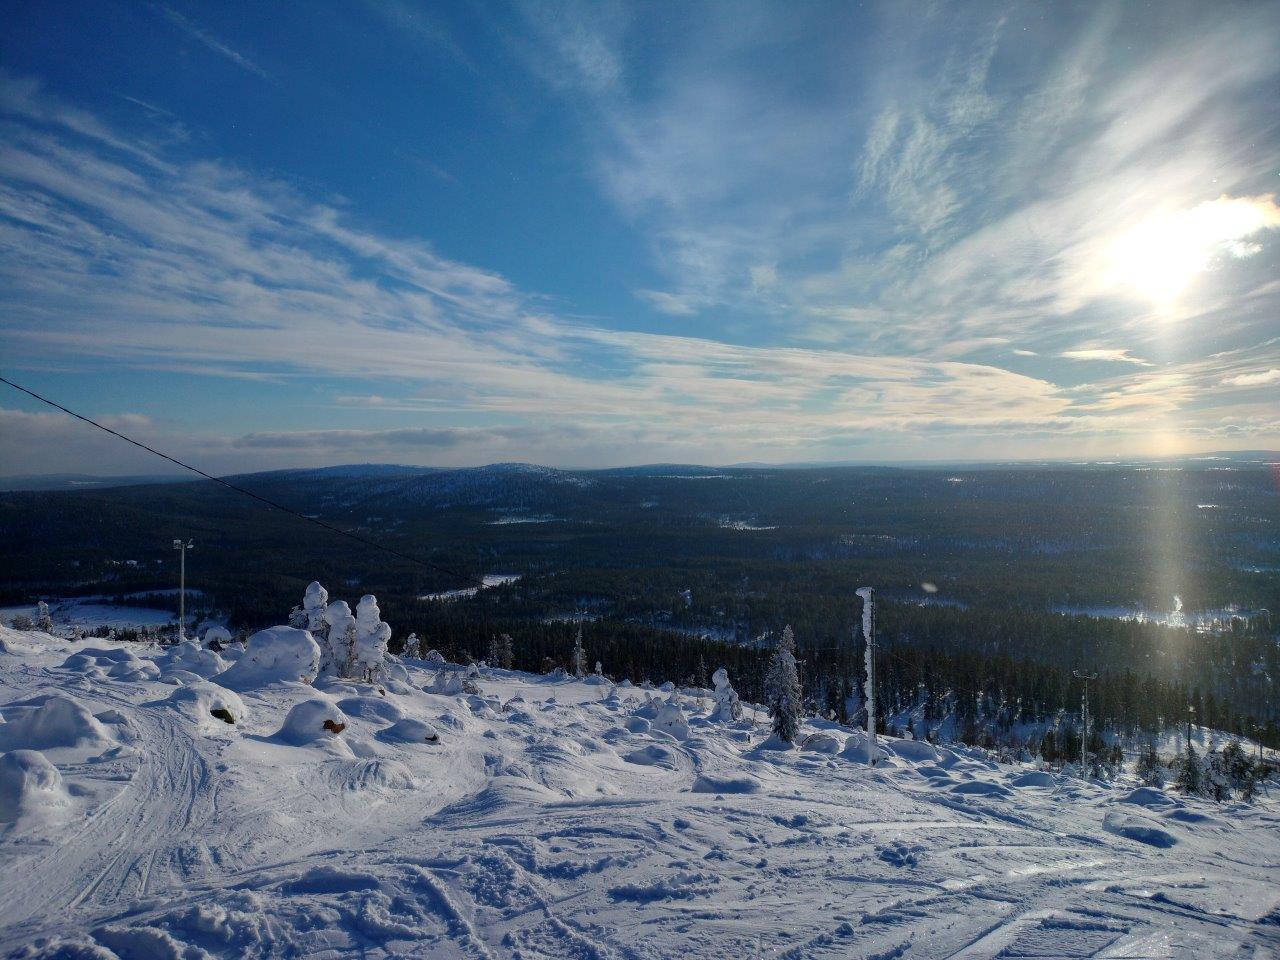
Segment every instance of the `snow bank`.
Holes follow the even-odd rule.
[[[103,726],[86,707],[69,697],[62,695],[50,695],[20,704],[5,706],[3,713],[5,722],[0,725],[0,750],[40,750],[49,748],[107,744],[112,740]]]
[[[238,695],[227,688],[205,681],[200,681],[179,687],[167,700],[170,705],[194,721],[203,730],[221,732],[243,721],[247,713],[244,703]]]
[[[730,775],[719,775],[703,774],[696,779],[691,789],[696,793],[727,794],[754,794],[760,792],[762,783],[748,774]]]
[[[249,637],[245,654],[227,670],[213,677],[214,682],[233,690],[246,691],[274,684],[289,682],[312,683],[318,674],[321,654],[320,648],[308,631],[288,626],[276,626],[258,632]]]
[[[301,701],[291,708],[276,738],[283,742],[295,745],[306,745],[314,742],[327,740],[340,735],[350,722],[347,717],[332,701],[317,697]]]
[[[1174,846],[1178,843],[1176,837],[1153,822],[1142,817],[1112,811],[1106,814],[1103,821],[1103,828],[1110,833],[1151,846],[1166,849]]]
[[[43,817],[69,805],[70,800],[59,771],[43,754],[35,750],[19,749],[0,755],[0,821],[10,822],[29,817]]]

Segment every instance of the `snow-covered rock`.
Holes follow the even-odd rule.
[[[280,741],[295,745],[304,745],[337,737],[346,729],[350,721],[334,703],[326,698],[315,697],[298,702],[292,707],[276,737]]]
[[[247,714],[246,708],[240,697],[232,690],[214,683],[199,681],[179,687],[168,699],[169,704],[195,722],[202,731],[224,732],[227,728],[242,722]]]
[[[377,733],[380,738],[391,742],[408,743],[438,743],[440,738],[437,730],[430,724],[422,720],[411,717],[404,717]]]
[[[242,692],[280,683],[293,682],[312,683],[318,674],[321,654],[320,648],[308,631],[288,626],[276,626],[258,632],[249,637],[246,651],[242,657],[228,669],[212,678],[215,682],[230,689]]]

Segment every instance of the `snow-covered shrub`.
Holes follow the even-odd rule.
[[[465,674],[465,678],[462,683],[462,691],[466,694],[476,696],[480,694],[480,672],[477,664],[472,663],[467,666]]]
[[[401,657],[415,659],[421,658],[421,642],[416,633],[411,632],[404,642]]]
[[[662,732],[681,740],[686,739],[690,733],[686,717],[682,708],[673,696],[659,709],[652,723],[653,730]]]
[[[436,649],[429,650],[424,658],[424,662],[429,666],[437,669],[445,665],[447,662],[442,654]]]
[[[35,629],[35,624],[31,617],[24,613],[17,613],[12,616],[10,620],[10,625],[12,629],[19,631],[30,631]]]
[[[176,671],[184,671],[207,679],[225,671],[229,665],[215,651],[203,648],[194,641],[187,640],[171,646],[156,661],[163,678]]]
[[[353,655],[356,677],[368,682],[382,677],[383,667],[388,651],[388,643],[392,635],[391,627],[382,619],[375,595],[368,594],[363,596],[357,606],[355,618],[355,634]]]
[[[228,646],[232,641],[232,634],[226,627],[219,625],[212,625],[205,632],[203,636],[203,645],[216,652]]]
[[[38,602],[38,611],[36,621],[36,625],[37,629],[46,633],[52,633],[53,629],[53,623],[47,603],[42,600]]]
[[[764,682],[766,702],[772,722],[772,729],[775,737],[783,744],[794,744],[799,731],[803,702],[794,653],[795,649],[794,636],[789,624],[780,637]]]
[[[430,687],[425,689],[430,693],[448,696],[462,695],[464,691],[464,678],[459,672],[450,670],[440,670],[436,674]]]
[[[715,688],[714,693],[715,705],[711,717],[714,721],[726,723],[740,720],[742,716],[742,706],[738,695],[730,683],[726,668],[722,667],[714,672],[712,679]]]
[[[258,632],[249,637],[246,652],[230,668],[213,678],[218,683],[231,689],[243,691],[273,684],[288,682],[312,683],[318,675],[321,657],[321,649],[308,631],[288,626],[276,626]]]

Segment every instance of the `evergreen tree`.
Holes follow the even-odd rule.
[[[798,736],[803,704],[803,696],[797,672],[794,637],[791,626],[787,624],[778,642],[765,679],[765,697],[772,723],[772,729],[776,737],[784,743],[793,744]]]
[[[1144,785],[1155,787],[1163,787],[1163,770],[1153,742],[1149,742],[1140,755],[1136,763],[1135,773]]]
[[[1177,789],[1189,795],[1199,795],[1202,789],[1202,769],[1200,760],[1192,744],[1188,743],[1180,764],[1176,782]]]
[[[574,676],[579,679],[585,678],[587,671],[585,650],[583,644],[582,628],[579,626],[576,635],[571,661],[571,669]]]

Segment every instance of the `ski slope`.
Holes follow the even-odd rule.
[[[1018,766],[998,766],[969,751],[887,739],[885,762],[869,770],[861,735],[827,723],[805,724],[815,750],[765,750],[763,726],[710,721],[711,701],[680,695],[690,731],[683,740],[655,729],[655,692],[493,670],[481,673],[479,696],[430,694],[437,672],[412,660],[407,684],[275,683],[231,691],[202,679],[232,662],[204,651],[64,639],[0,629],[0,747],[35,771],[19,790],[0,757],[0,954],[27,957],[174,958],[241,957],[676,958],[1274,957],[1280,954],[1280,804],[1267,796],[1251,807],[1187,800],[1125,782],[1099,786]],[[346,722],[338,734],[319,728],[323,717]],[[210,715],[214,707],[237,715],[233,725]],[[57,768],[55,783],[34,752]]]

